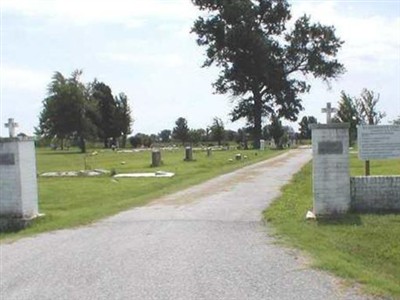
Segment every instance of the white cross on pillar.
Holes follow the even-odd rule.
[[[327,104],[326,108],[322,108],[321,112],[327,114],[326,119],[326,123],[329,124],[331,123],[331,119],[332,113],[336,113],[338,109],[331,107],[331,103],[329,102],[327,102]]]
[[[4,124],[7,129],[8,127],[9,131],[9,137],[11,138],[15,137],[15,128],[19,126],[18,125],[14,120],[13,118],[9,118],[7,123]]]

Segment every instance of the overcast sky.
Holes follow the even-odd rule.
[[[3,124],[12,116],[19,124],[17,131],[32,134],[34,126],[38,126],[38,116],[52,75],[56,70],[68,77],[75,69],[84,69],[83,81],[88,82],[96,78],[110,86],[115,95],[121,92],[127,93],[134,118],[133,133],[157,133],[164,129],[172,129],[177,117],[186,117],[190,128],[203,128],[210,125],[214,116],[220,117],[225,123],[226,128],[236,129],[243,126],[244,122],[230,123],[229,114],[233,106],[228,95],[214,95],[211,85],[218,73],[216,69],[200,68],[204,58],[204,49],[196,46],[194,34],[190,34],[191,26],[199,13],[189,0],[128,0],[124,1],[60,0],[1,0],[1,44],[0,137],[9,135]],[[312,84],[311,92],[303,97],[305,110],[298,116],[313,115],[321,122],[325,122],[320,109],[329,101],[336,105],[343,90],[352,96],[358,96],[364,87],[380,94],[379,109],[387,113],[384,124],[400,115],[400,0],[382,1],[291,1],[294,19],[305,13],[325,25],[334,25],[338,35],[345,43],[338,57],[348,70],[341,78],[332,82],[330,90],[325,84],[311,80]]]

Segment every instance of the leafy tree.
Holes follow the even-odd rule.
[[[400,116],[398,116],[397,119],[393,120],[392,123],[394,125],[400,125]]]
[[[129,142],[133,148],[137,148],[142,145],[142,141],[140,136],[137,135],[129,137]]]
[[[181,117],[176,120],[175,125],[176,125],[173,129],[172,135],[174,139],[181,141],[183,145],[189,138],[189,130],[186,119],[182,117]]]
[[[189,139],[191,143],[196,144],[200,143],[204,137],[205,131],[204,129],[190,129],[189,132]]]
[[[166,143],[170,142],[171,138],[171,130],[165,129],[161,131],[158,135],[162,143]]]
[[[226,130],[225,131],[225,138],[226,140],[232,142],[230,141],[235,141],[237,138],[237,132],[233,130],[228,130],[230,129]]]
[[[94,114],[94,108],[91,103],[88,91],[84,84],[79,81],[82,71],[77,70],[72,73],[70,78],[66,78],[59,72],[55,72],[49,85],[48,90],[48,95],[43,101],[43,108],[40,114],[38,131],[42,136],[50,138],[57,138],[61,140],[62,147],[64,139],[74,138],[78,141],[78,145],[82,152],[86,152],[85,139],[94,135],[96,129],[90,117],[89,116]]]
[[[151,136],[148,135],[143,133],[138,133],[134,136],[129,137],[129,141],[132,147],[137,148],[142,146],[146,147],[150,147],[155,140],[154,141],[151,139],[155,139],[155,135]]]
[[[251,130],[252,129],[248,127],[244,127],[237,130],[236,141],[244,150],[247,150],[248,148],[248,142]]]
[[[382,119],[386,116],[386,113],[377,111],[377,105],[379,101],[379,94],[375,96],[374,92],[363,88],[360,98],[356,99],[356,103],[359,115],[362,123],[366,124],[373,125],[379,124]]]
[[[343,91],[341,93],[341,98],[339,104],[338,110],[333,120],[335,122],[349,123],[350,127],[350,145],[357,139],[357,126],[360,122],[360,118],[359,113],[357,110],[357,105],[354,99],[348,95]]]
[[[213,85],[217,93],[231,93],[238,102],[232,112],[232,121],[244,118],[254,127],[253,135],[255,147],[259,148],[259,141],[261,137],[262,118],[272,115],[294,121],[302,108],[300,95],[309,91],[310,86],[306,81],[299,79],[298,74],[310,74],[325,81],[335,77],[344,72],[344,67],[335,58],[343,42],[335,36],[335,28],[311,23],[309,16],[303,16],[296,20],[292,30],[286,30],[286,24],[291,18],[288,2],[283,0],[191,0],[201,10],[210,13],[205,17],[199,17],[192,28],[192,32],[196,32],[198,45],[206,47],[207,58],[204,63],[203,67],[215,65],[221,69],[218,79]]]
[[[131,133],[131,126],[132,122],[131,111],[128,102],[128,98],[124,93],[120,93],[115,99],[116,105],[116,116],[115,114],[116,122],[116,128],[117,126],[119,132],[116,134],[120,134],[122,137],[121,147],[125,148],[127,135]]]
[[[311,130],[309,127],[310,124],[315,124],[317,123],[317,119],[313,116],[304,116],[299,124],[300,127],[299,128],[300,138],[303,139],[311,139]]]
[[[219,118],[214,116],[213,123],[210,127],[212,138],[212,139],[217,141],[218,142],[218,146],[221,146],[225,131],[223,121]]]
[[[95,80],[92,87],[92,98],[96,101],[98,108],[100,119],[97,125],[99,129],[99,136],[103,139],[104,143],[104,147],[107,148],[110,146],[108,140],[112,137],[113,142],[116,143],[116,138],[121,135],[117,121],[117,105],[115,100],[112,94],[111,88],[105,84],[96,80]]]

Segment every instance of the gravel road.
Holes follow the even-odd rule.
[[[147,206],[133,209],[84,227],[47,233],[0,246],[1,270],[0,295],[2,299],[170,299],[239,299],[365,299],[353,290],[340,285],[338,280],[326,273],[310,269],[303,258],[295,251],[282,248],[268,233],[268,226],[263,223],[261,213],[274,198],[279,195],[279,190],[301,166],[311,159],[310,149],[292,150],[292,151],[273,159],[253,165],[180,192],[156,200]]]

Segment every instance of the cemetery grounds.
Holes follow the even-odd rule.
[[[39,201],[39,212],[46,215],[35,220],[30,227],[15,233],[0,233],[0,239],[6,242],[22,237],[48,231],[84,225],[133,207],[144,205],[159,197],[205,181],[214,177],[234,170],[281,154],[284,151],[272,150],[259,151],[255,150],[225,150],[213,151],[209,158],[206,151],[193,150],[193,161],[184,161],[184,148],[161,150],[162,166],[155,168],[151,168],[151,151],[147,150],[139,151],[119,152],[110,150],[88,149],[86,154],[79,153],[79,149],[55,150],[36,148],[37,171],[39,175],[45,172],[103,169],[108,170],[111,174],[104,174],[98,177],[79,176],[75,177],[38,177]],[[173,178],[112,178],[112,174],[140,172],[155,172],[159,170],[176,173]],[[235,156],[239,153],[243,154],[241,160],[236,160]]]
[[[361,284],[361,288],[369,293],[389,299],[400,299],[400,213],[377,214],[355,213],[350,213],[340,219],[310,220],[305,220],[305,215],[308,210],[312,210],[312,163],[308,163],[294,178],[291,183],[283,188],[283,194],[264,212],[265,220],[274,225],[274,232],[281,242],[300,249],[311,256],[311,264],[315,267],[332,272],[345,279],[345,283],[352,285]],[[400,175],[400,159],[395,160],[371,160],[371,175]],[[357,154],[350,154],[350,170],[351,176],[357,176],[364,175],[364,162],[358,159]]]

